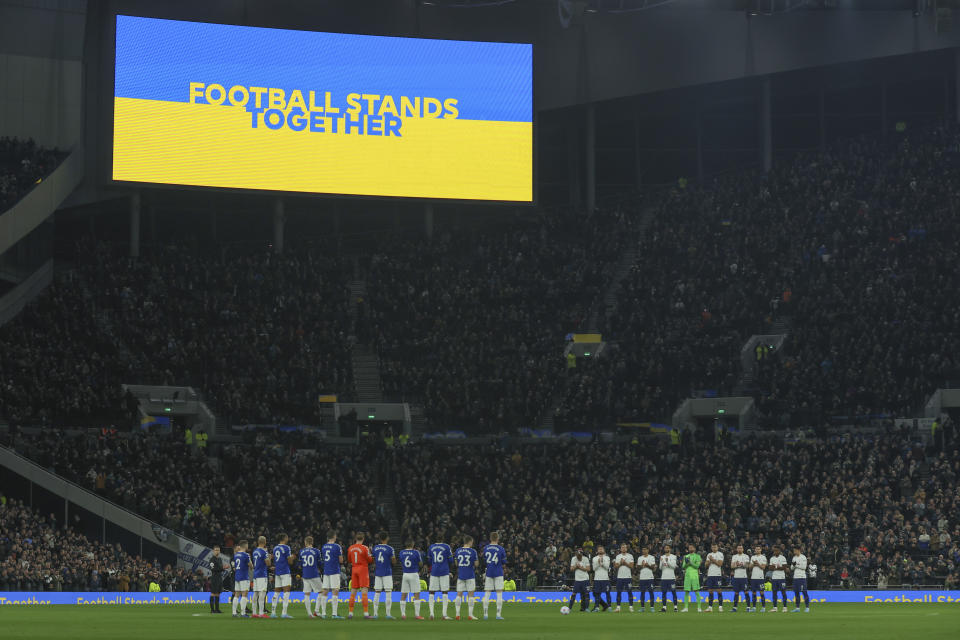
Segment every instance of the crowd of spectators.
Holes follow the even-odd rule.
[[[534,426],[542,416],[562,370],[564,335],[584,329],[591,309],[606,285],[636,222],[636,206],[612,208],[587,216],[575,211],[554,211],[516,222],[507,230],[443,236],[431,243],[399,243],[374,252],[365,262],[369,298],[361,334],[372,336],[381,356],[381,378],[387,396],[423,404],[429,428],[463,428],[491,432]]]
[[[868,138],[840,143],[824,152],[800,156],[765,173],[735,174],[698,187],[674,188],[653,202],[653,220],[639,242],[639,260],[625,281],[603,334],[615,343],[600,360],[579,363],[557,418],[584,426],[608,426],[616,419],[666,421],[685,397],[742,391],[739,351],[751,335],[787,331],[786,343],[747,391],[756,394],[767,424],[786,427],[817,424],[835,416],[911,416],[935,388],[960,377],[958,315],[946,292],[958,289],[958,223],[955,215],[958,130],[936,127],[884,141]]]
[[[10,208],[39,182],[53,171],[63,158],[63,154],[56,149],[48,149],[36,144],[33,139],[22,139],[3,136],[0,140],[0,214]]]
[[[225,256],[198,256],[180,247],[159,248],[149,259],[135,260],[113,255],[106,247],[93,245],[79,252],[88,259],[0,330],[0,408],[11,423],[69,426],[131,422],[121,391],[121,383],[192,385],[208,400],[219,417],[234,424],[320,424],[318,395],[331,392],[350,400],[353,390],[350,362],[351,331],[346,270],[350,267],[328,247],[307,248],[281,256],[266,252]]]
[[[412,538],[421,549],[440,539],[456,545],[465,534],[484,542],[492,530],[499,530],[508,553],[508,575],[524,586],[562,586],[569,583],[569,559],[579,546],[589,553],[599,544],[613,550],[625,541],[636,552],[646,546],[656,555],[666,543],[682,550],[690,541],[703,551],[714,541],[728,551],[740,543],[789,549],[798,544],[819,570],[816,584],[850,586],[955,586],[960,575],[960,443],[951,435],[938,452],[926,448],[916,433],[889,425],[881,433],[794,437],[769,434],[675,447],[660,437],[635,442],[522,444],[508,440],[488,445],[448,445],[426,442],[379,450],[357,447],[322,450],[292,450],[260,442],[228,448],[219,466],[195,456],[175,436],[150,434],[116,438],[46,432],[17,438],[16,448],[55,472],[194,539],[231,548],[236,540],[266,535],[272,545],[283,531],[296,549],[305,535],[322,538],[332,528],[347,542],[356,531],[374,532],[391,527],[390,494],[395,505],[395,547]],[[39,525],[9,539],[37,538]]]
[[[956,585],[960,570],[960,495],[955,481],[960,477],[960,449],[955,443],[929,461],[913,435],[891,430],[884,435],[798,439],[736,439],[724,445],[699,444],[685,454],[660,441],[631,444],[530,445],[511,450],[498,447],[426,446],[397,452],[394,467],[404,535],[425,542],[444,536],[456,539],[465,533],[483,541],[492,529],[503,531],[512,576],[522,584],[557,585],[569,580],[569,560],[579,546],[589,552],[600,543],[610,551],[626,541],[636,554],[645,545],[656,555],[666,543],[683,550],[690,541],[703,551],[714,541],[729,553],[739,543],[760,544],[768,551],[775,542],[788,551],[797,543],[819,570],[817,585],[876,585],[882,574],[889,585]]]
[[[219,459],[212,461],[186,446],[181,435],[138,432],[125,436],[84,431],[71,435],[51,428],[33,436],[21,435],[12,442],[15,449],[45,468],[175,532],[208,545],[218,544],[233,548],[233,540],[254,540],[261,534],[274,541],[278,533],[285,532],[295,541],[335,528],[345,540],[355,531],[377,531],[385,525],[384,514],[377,507],[377,469],[371,463],[369,448],[299,449],[269,443],[261,434],[253,444],[227,447]]]
[[[129,555],[117,544],[111,545],[88,539],[57,519],[53,513],[45,517],[17,500],[5,499],[0,502],[0,591],[83,591],[140,592],[147,591],[153,582],[161,591],[202,591],[208,582],[200,571],[194,572]]]

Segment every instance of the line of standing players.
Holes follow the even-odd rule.
[[[328,603],[332,609],[330,619],[343,619],[338,613],[342,564],[349,564],[351,568],[350,593],[347,619],[352,618],[359,594],[365,619],[376,619],[379,596],[384,598],[386,619],[392,620],[393,567],[400,564],[402,572],[400,607],[401,619],[405,619],[408,599],[413,602],[415,618],[420,621],[421,567],[427,568],[429,574],[428,597],[429,619],[434,621],[435,595],[439,595],[442,620],[451,620],[448,613],[451,571],[456,571],[455,619],[460,620],[461,603],[467,603],[467,620],[478,620],[473,614],[476,597],[476,579],[481,560],[485,568],[483,606],[483,618],[487,620],[491,593],[496,592],[496,620],[502,620],[505,550],[499,543],[499,532],[492,532],[481,556],[473,546],[473,537],[466,536],[461,547],[454,552],[449,544],[441,542],[432,543],[423,556],[409,539],[404,549],[395,553],[385,532],[378,534],[378,543],[371,549],[365,545],[365,534],[357,534],[353,544],[344,552],[335,531],[327,531],[327,542],[317,550],[312,536],[307,536],[298,554],[293,557],[286,533],[278,535],[279,543],[268,551],[265,536],[258,537],[256,547],[250,552],[248,540],[237,543],[232,561],[233,581],[232,613],[234,617],[273,618],[293,618],[288,612],[293,571],[298,567],[302,578],[306,612],[309,618],[325,619]],[[274,595],[271,614],[267,614],[268,569],[274,569]],[[369,615],[370,564],[375,565],[373,612]],[[247,604],[252,604],[253,615],[246,615]]]
[[[651,612],[655,610],[655,569],[660,569],[661,613],[666,611],[668,593],[672,596],[674,611],[678,611],[676,580],[678,568],[683,571],[684,612],[688,611],[688,599],[697,604],[697,612],[701,611],[700,572],[703,561],[693,544],[688,545],[688,553],[683,557],[681,566],[669,545],[665,545],[658,562],[645,546],[636,561],[627,544],[622,544],[618,555],[612,561],[602,546],[597,546],[597,554],[591,559],[580,547],[571,559],[571,569],[574,573],[574,586],[568,606],[571,610],[579,594],[582,611],[590,611],[588,589],[591,571],[593,576],[594,611],[610,609],[610,568],[616,569],[617,613],[621,610],[623,591],[627,592],[630,612],[634,612],[634,596],[632,586],[633,570],[639,569],[640,612],[644,611],[646,598],[649,594]],[[809,595],[807,589],[808,561],[799,548],[795,548],[790,565],[775,544],[769,561],[758,545],[751,556],[745,555],[743,545],[738,545],[730,561],[731,585],[734,595],[732,611],[737,612],[742,592],[748,612],[766,612],[765,571],[770,568],[773,603],[772,611],[777,611],[777,596],[782,594],[783,612],[787,612],[786,573],[788,566],[793,572],[794,612],[799,612],[802,594],[805,610],[809,613]],[[724,566],[724,555],[714,543],[711,552],[706,555],[706,572],[705,589],[709,595],[708,613],[712,611],[715,597],[718,601],[718,611],[723,612],[722,582]]]

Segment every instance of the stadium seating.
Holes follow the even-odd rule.
[[[10,208],[39,181],[51,173],[63,158],[64,154],[55,149],[46,149],[38,145],[31,139],[24,140],[0,136],[0,214]]]
[[[0,407],[11,423],[71,426],[114,424],[128,428],[132,421],[122,405],[120,383],[194,385],[212,402],[220,417],[234,424],[319,424],[318,394],[332,391],[349,400],[352,390],[349,360],[350,327],[344,262],[323,246],[280,257],[267,253],[242,253],[222,259],[195,256],[179,247],[160,248],[149,260],[135,261],[111,255],[108,248],[85,242],[81,254],[91,257],[0,331],[0,371],[6,384],[0,388]]]
[[[53,513],[45,517],[16,500],[10,499],[0,509],[0,591],[147,591],[150,583],[154,582],[164,591],[202,591],[207,580],[200,571],[193,573],[184,569],[160,565],[154,560],[131,556],[122,550],[119,544],[112,546],[88,539],[58,521]]]
[[[310,533],[319,537],[330,528],[339,531],[343,540],[356,530],[377,531],[385,524],[382,515],[376,511],[376,470],[367,469],[370,459],[365,450],[331,448],[295,450],[265,442],[261,435],[253,445],[227,448],[217,468],[208,464],[205,458],[191,455],[180,436],[141,433],[129,438],[105,437],[99,431],[68,436],[57,430],[47,430],[36,436],[18,436],[16,447],[46,468],[172,530],[211,545],[223,543],[227,537],[253,539],[265,533],[272,541],[281,530],[297,542]],[[97,487],[97,477],[103,474],[102,488]]]
[[[578,368],[578,376],[557,416],[566,421],[590,424],[599,419],[668,420],[681,399],[706,391],[725,395],[735,390],[741,375],[739,352],[749,335],[768,333],[777,325],[788,333],[785,349],[770,360],[748,392],[757,395],[767,426],[815,426],[835,416],[911,416],[937,387],[960,378],[957,321],[948,293],[958,286],[956,237],[960,227],[952,211],[956,149],[960,140],[956,128],[936,127],[883,142],[869,137],[838,144],[825,153],[808,154],[776,167],[770,174],[733,174],[698,188],[673,189],[658,200],[650,228],[641,241],[640,257],[603,332],[618,344],[608,361]]]
[[[369,261],[370,320],[381,357],[385,391],[394,397],[424,404],[429,426],[438,429],[453,427],[483,432],[515,431],[518,427],[531,427],[542,415],[563,368],[562,348],[565,335],[585,327],[589,314],[630,236],[637,219],[635,207],[610,209],[588,217],[567,210],[542,214],[534,221],[518,222],[508,231],[445,238],[431,245],[409,244],[376,252]]]
[[[910,415],[936,387],[960,378],[956,323],[946,292],[956,290],[957,221],[949,215],[956,130],[935,128],[883,142],[867,139],[839,144],[826,153],[803,156],[766,174],[735,174],[700,187],[676,188],[647,200],[654,213],[642,235],[637,228],[639,204],[603,210],[588,218],[571,211],[552,212],[473,234],[444,234],[433,242],[373,244],[349,258],[325,247],[292,249],[281,257],[265,254],[197,257],[182,249],[165,248],[135,262],[101,251],[83,252],[94,257],[0,334],[0,366],[10,387],[0,405],[9,420],[26,424],[97,424],[118,419],[118,382],[193,384],[211,400],[218,414],[234,423],[316,423],[318,392],[354,393],[348,352],[354,339],[377,346],[381,359],[381,377],[387,398],[423,403],[429,429],[457,428],[489,433],[536,425],[562,389],[556,420],[561,429],[609,428],[617,419],[667,421],[683,399],[697,393],[753,393],[769,427],[815,426],[835,416]],[[747,388],[741,385],[740,349],[749,335],[770,332],[774,326],[788,334],[783,353],[773,354]],[[582,329],[599,329],[610,344],[603,356],[564,374],[563,336]],[[624,280],[612,311],[587,327],[624,249],[639,250],[636,264]],[[23,362],[42,357],[58,378],[58,393],[22,393]],[[368,293],[353,315],[347,299],[355,256]]]
[[[895,431],[889,424],[885,434],[814,437],[744,437],[718,447],[703,442],[675,450],[656,438],[639,444],[530,444],[517,446],[413,444],[388,450],[350,449],[293,452],[261,442],[227,451],[220,471],[197,461],[174,436],[142,436],[104,440],[91,436],[66,437],[52,433],[17,437],[16,449],[72,480],[94,487],[99,470],[105,474],[103,493],[127,507],[209,544],[220,543],[226,535],[251,539],[263,532],[272,541],[280,530],[289,533],[296,544],[305,534],[321,535],[329,528],[338,529],[343,540],[357,530],[374,531],[389,526],[388,514],[380,512],[381,496],[393,494],[402,539],[411,537],[424,546],[439,537],[454,542],[466,533],[482,541],[493,528],[503,532],[510,575],[522,582],[535,575],[539,585],[560,585],[568,579],[569,556],[577,546],[629,544],[636,550],[645,544],[657,552],[665,542],[677,546],[692,541],[702,550],[714,539],[728,550],[740,541],[801,546],[819,568],[818,585],[875,585],[881,570],[891,585],[956,585],[960,564],[960,496],[955,489],[960,473],[960,443],[951,438],[932,458],[912,433]]]

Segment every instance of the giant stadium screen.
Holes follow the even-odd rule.
[[[532,44],[457,41],[312,32],[180,21],[117,15],[116,28],[112,177],[116,181],[350,195],[529,202],[533,193]]]

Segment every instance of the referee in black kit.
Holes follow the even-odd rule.
[[[209,562],[210,576],[210,612],[217,614],[222,613],[220,610],[220,600],[223,584],[223,575],[225,568],[223,562],[223,556],[220,555],[220,546],[214,546],[212,555]]]

